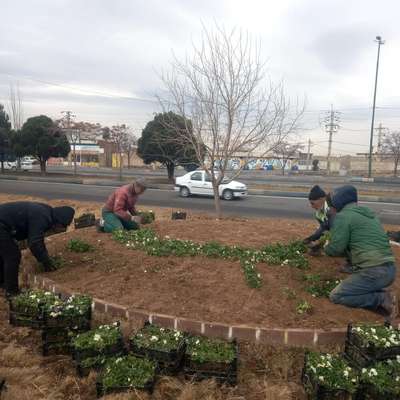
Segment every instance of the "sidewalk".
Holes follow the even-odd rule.
[[[92,177],[59,177],[28,175],[14,175],[0,174],[0,180],[8,180],[42,182],[65,184],[75,184],[99,186],[119,187],[130,181],[130,177],[123,181],[112,179]],[[266,189],[257,188],[258,185],[248,185],[248,191],[249,195],[285,197],[307,198],[308,196],[309,187],[305,185],[304,190],[288,191],[283,190],[278,184],[276,188]],[[389,192],[386,194],[382,194],[382,191],[377,191],[376,196],[371,189],[370,194],[358,196],[360,201],[373,202],[400,203],[400,196],[394,196]],[[174,184],[158,183],[156,179],[147,179],[149,189],[174,190]],[[269,182],[268,186],[272,186]],[[297,189],[297,184],[295,188]]]

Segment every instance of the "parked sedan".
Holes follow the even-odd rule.
[[[214,196],[212,185],[211,178],[204,170],[197,170],[176,178],[175,183],[175,191],[179,192],[181,197],[187,197],[191,195],[197,195]],[[224,179],[219,187],[219,196],[225,200],[231,200],[235,198],[247,197],[247,188],[245,184],[234,180]]]

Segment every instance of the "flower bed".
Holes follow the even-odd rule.
[[[319,274],[305,274],[304,279],[307,285],[305,290],[314,297],[324,297],[328,298],[332,290],[339,284],[340,284],[341,280],[330,279],[326,279],[322,278]]]
[[[43,313],[43,309],[51,306],[59,301],[59,297],[53,293],[40,290],[27,290],[18,295],[11,298],[9,302],[9,323],[16,326],[25,326],[37,329],[42,329],[44,322]]]
[[[176,373],[180,368],[184,356],[186,345],[184,335],[180,332],[175,330],[163,328],[150,324],[147,324],[130,339],[130,350],[135,356],[148,358],[157,361],[162,372],[170,374]]]
[[[186,339],[187,346],[184,361],[184,369],[185,375],[199,379],[215,378],[218,382],[224,382],[235,385],[237,381],[238,347],[236,342],[228,342],[217,339],[211,339],[200,336],[191,336]]]
[[[329,354],[323,354],[312,352],[306,353],[302,377],[304,387],[310,399],[321,400],[347,400],[356,399],[356,394],[358,387],[359,381],[357,373],[342,357]]]
[[[345,349],[345,356],[350,362],[359,368],[367,367],[375,362],[393,358],[400,355],[400,331],[390,326],[383,325],[363,325],[353,326],[349,323],[348,328]]]
[[[108,360],[99,376],[96,384],[98,398],[109,393],[127,391],[133,389],[145,390],[151,392],[152,392],[155,384],[156,367],[156,363],[153,361],[128,355],[124,357],[115,358]]]
[[[97,369],[103,366],[107,358],[114,356],[119,356],[125,354],[125,348],[122,333],[119,324],[116,323],[112,325],[102,325],[95,329],[78,335],[72,340],[73,357],[77,364],[78,373],[82,375],[86,374],[89,369],[93,368]]]
[[[360,400],[373,400],[377,399],[382,400],[400,400],[400,356],[395,360],[388,360],[383,362],[379,362],[368,368],[362,368],[360,376],[360,381],[361,385],[358,398]]]
[[[287,245],[277,244],[267,246],[259,250],[242,248],[238,246],[229,246],[223,245],[217,242],[207,242],[203,244],[198,244],[188,240],[171,239],[167,237],[160,239],[156,235],[151,229],[143,229],[134,231],[117,231],[113,233],[114,239],[125,244],[128,248],[144,250],[147,254],[160,257],[169,255],[180,256],[192,256],[201,255],[209,257],[239,260],[243,270],[247,284],[252,288],[256,288],[262,286],[262,281],[261,274],[257,271],[256,264],[263,262],[275,265],[288,266],[304,269],[308,267],[308,261],[304,254],[307,248],[300,242],[292,242]]]

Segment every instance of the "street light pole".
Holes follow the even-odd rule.
[[[371,125],[370,138],[369,154],[368,173],[368,177],[371,178],[372,172],[372,158],[373,138],[374,126],[375,112],[376,96],[377,88],[378,74],[379,66],[380,50],[380,46],[386,42],[382,40],[381,36],[376,36],[376,40],[374,40],[378,43],[377,62],[376,66],[375,83],[373,100],[372,117]]]

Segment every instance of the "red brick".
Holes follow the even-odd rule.
[[[229,326],[227,325],[220,324],[216,323],[214,324],[206,323],[204,324],[205,328],[204,335],[208,337],[218,338],[229,339]]]
[[[235,338],[240,341],[244,341],[255,342],[256,340],[256,330],[257,328],[241,326],[233,326],[232,329],[232,338]]]
[[[153,314],[152,317],[152,323],[158,326],[166,328],[174,329],[174,321],[175,317],[171,316],[155,314]]]
[[[320,345],[342,344],[344,344],[347,331],[347,328],[341,328],[343,329],[338,329],[327,331],[318,331],[318,339],[317,344]]]
[[[116,304],[111,303],[107,303],[107,313],[115,317],[123,318],[127,318],[126,317],[127,308]]]
[[[260,331],[259,342],[264,344],[275,345],[283,345],[284,343],[284,330],[280,329],[260,329]]]
[[[101,313],[105,313],[105,308],[106,302],[103,301],[98,299],[93,299],[94,303],[94,311],[97,312]]]
[[[309,347],[314,346],[314,330],[304,329],[287,329],[287,333],[288,337],[287,345],[292,346],[300,346]]]
[[[181,318],[177,318],[177,329],[180,331],[186,332],[198,335],[202,333],[201,330],[201,322],[199,321],[190,320]]]

